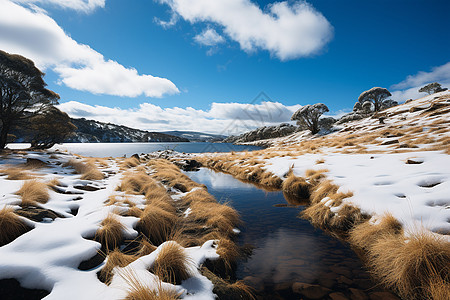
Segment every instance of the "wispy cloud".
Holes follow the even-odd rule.
[[[198,43],[202,45],[209,46],[215,46],[221,43],[225,43],[225,39],[220,35],[212,28],[208,28],[203,31],[199,34],[194,37],[194,40]]]
[[[105,0],[13,0],[13,2],[25,4],[36,3],[46,5],[52,5],[57,6],[62,8],[71,9],[88,13],[94,10],[99,7],[102,8],[105,6]]]
[[[415,99],[425,95],[423,93],[419,93],[418,90],[425,85],[432,82],[438,82],[444,87],[450,88],[450,62],[446,63],[446,64],[432,68],[430,72],[421,71],[414,75],[409,75],[406,79],[399,83],[395,84],[390,88],[394,90],[392,93],[392,98],[398,101],[404,101],[408,99]]]
[[[165,108],[149,103],[140,104],[138,108],[130,109],[113,108],[97,105],[93,106],[74,101],[59,104],[60,109],[66,112],[72,117],[79,118],[83,117],[104,122],[110,122],[136,128],[147,130],[163,131],[170,130],[191,130],[211,133],[236,134],[251,130],[261,126],[270,125],[277,125],[282,122],[288,122],[293,113],[300,107],[299,105],[287,106],[277,102],[264,102],[256,104],[226,103],[212,103],[210,110],[201,110],[190,107],[184,108],[175,107],[171,108]]]
[[[125,67],[117,62],[106,58],[101,54],[86,45],[78,43],[65,33],[63,29],[48,15],[40,9],[27,8],[7,0],[0,0],[0,48],[5,51],[22,55],[31,59],[42,69],[51,69],[58,74],[60,83],[74,89],[81,90],[97,94],[103,94],[132,97],[143,95],[150,97],[161,97],[166,94],[173,94],[179,92],[178,88],[168,79],[138,73],[137,69]],[[67,5],[81,2],[90,5],[100,5],[102,1],[61,1]]]
[[[231,39],[239,43],[244,51],[251,52],[261,49],[269,51],[272,55],[284,61],[314,54],[321,50],[331,39],[333,35],[333,28],[324,16],[309,4],[303,1],[296,1],[291,5],[286,1],[274,3],[268,6],[265,11],[249,0],[159,0],[160,3],[166,4],[177,14],[190,23],[211,23],[222,27],[225,34]]]

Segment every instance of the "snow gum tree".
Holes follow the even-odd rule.
[[[374,87],[364,92],[359,96],[358,101],[359,103],[364,104],[364,102],[369,101],[373,103],[374,105],[374,112],[378,111],[383,108],[383,102],[386,98],[391,96],[391,93],[385,88],[378,87]]]
[[[49,104],[57,104],[59,95],[50,90],[46,89],[46,84],[43,79],[44,74],[34,65],[34,62],[22,56],[10,54],[0,50],[0,150],[5,148],[7,141],[8,133],[12,127],[29,118],[42,110]]]
[[[312,134],[316,134],[320,130],[319,123],[319,119],[322,114],[329,111],[328,107],[322,103],[317,103],[313,105],[308,105],[304,106],[298,110],[292,115],[291,120],[295,120],[299,126],[304,127],[311,131]]]
[[[50,148],[57,143],[61,143],[68,137],[73,134],[77,128],[71,121],[70,117],[65,113],[53,106],[47,106],[41,113],[37,114],[30,118],[30,129],[35,133],[31,142],[32,148],[39,149],[46,149]]]
[[[429,94],[431,94],[444,91],[448,89],[446,88],[442,88],[440,83],[434,82],[429,84],[428,84],[419,89],[419,92],[425,92]]]

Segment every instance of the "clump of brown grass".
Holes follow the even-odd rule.
[[[146,206],[137,225],[137,229],[150,239],[151,242],[157,245],[159,245],[167,240],[174,228],[173,228],[177,221],[177,218],[175,214],[167,211],[160,207],[151,204]]]
[[[218,243],[217,251],[216,252],[220,257],[223,262],[225,267],[227,271],[231,271],[234,267],[238,258],[240,257],[240,252],[238,247],[235,243],[230,240],[225,238],[221,238]]]
[[[390,288],[395,290],[403,297],[407,299],[423,299],[427,298],[427,294],[444,295],[449,293],[446,290],[450,282],[450,244],[440,236],[424,231],[412,233],[406,240],[402,235],[386,234],[377,239],[370,247],[368,252],[369,258],[369,263],[375,276],[380,279],[383,284]]]
[[[228,203],[221,204],[217,203],[209,203],[206,205],[201,202],[193,202],[190,207],[192,210],[188,217],[188,219],[194,220],[196,222],[205,224],[205,226],[216,229],[223,233],[227,234],[231,233],[234,227],[239,224],[240,220],[238,212],[228,205]]]
[[[39,203],[46,203],[49,199],[48,186],[44,183],[34,179],[33,180],[25,181],[20,189],[15,193],[22,197],[21,204],[23,206],[35,206]]]
[[[87,171],[89,170],[89,169],[88,165],[82,162],[81,160],[77,159],[72,159],[62,165],[64,167],[70,167],[74,169],[77,174],[82,174]]]
[[[126,213],[127,216],[131,216],[139,218],[142,216],[143,212],[144,211],[136,206],[132,206],[134,207],[129,208],[127,212]]]
[[[180,299],[180,293],[178,293],[174,290],[163,288],[161,283],[159,283],[156,289],[150,288],[142,283],[137,276],[132,270],[128,269],[120,269],[122,270],[117,274],[122,277],[128,285],[129,287],[128,293],[125,300],[173,300]]]
[[[137,166],[141,163],[140,162],[136,157],[130,157],[128,158],[127,158],[122,161],[121,160],[120,166],[123,168],[132,168]]]
[[[159,277],[162,281],[167,282],[174,284],[181,284],[182,281],[187,279],[191,277],[195,266],[191,258],[188,256],[183,247],[182,247],[177,243],[173,241],[169,241],[162,245],[160,250],[150,270],[152,272]]]
[[[7,169],[0,169],[0,174],[3,175],[7,175],[7,178],[5,179],[12,180],[27,180],[35,178],[35,177],[25,170],[18,168],[9,168]]]
[[[208,203],[216,203],[216,199],[204,189],[198,189],[194,191],[192,191],[186,195],[182,198],[183,204],[188,206],[193,202],[198,202],[203,203],[206,205]]]
[[[14,213],[14,209],[10,207],[5,207],[0,210],[0,247],[9,243],[21,235],[25,233],[31,229],[21,220],[19,216]]]
[[[361,249],[368,250],[371,245],[384,234],[397,235],[403,235],[402,225],[392,214],[386,213],[377,224],[372,224],[369,222],[365,222],[360,224],[356,226],[350,231],[349,238],[351,244],[355,245]]]
[[[356,225],[368,219],[368,216],[362,213],[359,208],[353,206],[348,204],[344,204],[339,210],[338,213],[333,216],[329,223],[330,228],[333,228],[343,232],[346,232],[352,228]]]
[[[145,194],[149,189],[153,189],[158,186],[156,183],[150,176],[143,172],[135,172],[133,173],[129,173],[125,174],[120,185],[118,186],[117,190],[129,193],[138,194]]]
[[[72,159],[67,162],[67,163],[63,164],[63,167],[70,167],[74,169],[77,174],[82,174],[81,178],[79,179],[86,180],[100,180],[104,178],[104,174],[100,171],[97,168],[94,163],[86,163],[80,160]]]
[[[303,177],[296,177],[291,170],[288,174],[289,174],[287,178],[283,181],[282,188],[283,192],[288,194],[296,198],[304,199],[308,199],[310,196],[310,186]]]
[[[112,271],[115,267],[121,267],[121,268],[125,267],[129,264],[137,259],[137,257],[132,255],[128,255],[123,253],[116,249],[113,251],[108,253],[107,258],[107,260],[104,266],[100,271],[98,276],[101,281],[109,285],[111,281],[113,276]]]
[[[96,240],[102,244],[102,248],[108,252],[112,249],[118,248],[122,242],[124,238],[124,233],[125,227],[119,220],[117,215],[111,213],[100,223],[101,227],[97,231],[94,238]]]
[[[173,203],[174,203],[171,197],[164,191],[164,194],[161,194],[157,196],[150,198],[152,199],[147,200],[147,204],[150,204],[155,207],[158,207],[164,210],[173,214],[175,214],[176,210],[176,209]]]
[[[323,180],[319,185],[315,187],[311,194],[310,200],[312,204],[314,204],[318,203],[323,199],[326,197],[337,193],[339,186],[336,185],[331,182],[333,181],[327,180]]]
[[[325,159],[322,158],[317,160],[316,161],[315,163],[317,164],[321,164],[325,163]]]
[[[100,180],[104,179],[104,174],[95,167],[95,165],[90,165],[90,168],[86,171],[83,174],[80,178],[80,179],[85,180]]]
[[[144,236],[139,243],[139,249],[135,255],[139,257],[147,255],[151,253],[157,249],[156,245],[155,247],[150,241],[148,241]]]

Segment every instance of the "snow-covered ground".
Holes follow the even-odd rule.
[[[161,284],[157,277],[148,271],[164,244],[160,245],[157,250],[146,256],[141,257],[125,268],[116,268],[111,285],[106,285],[98,279],[96,273],[104,266],[105,262],[89,270],[78,270],[80,263],[94,257],[100,249],[100,243],[86,238],[92,237],[99,228],[102,220],[112,212],[127,210],[126,206],[104,204],[110,195],[123,196],[123,192],[115,191],[123,174],[115,160],[107,160],[108,165],[99,169],[106,175],[104,180],[81,180],[79,174],[73,174],[73,168],[63,167],[64,162],[78,158],[72,155],[60,153],[48,154],[36,152],[21,152],[4,156],[0,160],[0,169],[15,167],[25,163],[28,157],[46,162],[47,167],[29,170],[40,181],[48,183],[53,179],[58,179],[60,183],[58,188],[65,192],[60,194],[50,189],[50,198],[48,202],[39,206],[45,209],[50,209],[62,216],[54,219],[46,218],[40,223],[21,217],[27,224],[35,228],[20,236],[10,243],[0,247],[0,279],[16,278],[24,288],[48,290],[52,292],[44,299],[124,299],[130,289],[129,282],[124,274],[130,274],[144,286],[156,290],[161,286],[165,289],[171,289],[182,294],[182,299],[214,299],[212,283],[197,270],[205,259],[217,259],[215,241],[208,241],[202,246],[185,249],[193,265],[190,278],[177,285],[166,283]],[[24,180],[8,180],[6,175],[0,175],[0,210],[5,207],[20,209],[21,197],[15,194],[23,186]],[[125,228],[125,237],[132,239],[139,234],[132,228],[138,221],[137,217],[116,215]],[[127,195],[127,199],[140,206],[146,202],[143,196]],[[80,185],[94,187],[93,192],[79,189]],[[174,195],[175,200],[180,196]]]
[[[450,155],[435,151],[424,151],[412,153],[380,154],[354,154],[350,155],[338,153],[304,155],[296,158],[284,157],[277,157],[266,160],[266,169],[280,177],[286,174],[293,165],[294,175],[304,177],[306,169],[327,169],[326,176],[341,188],[338,190],[344,192],[349,191],[353,192],[354,196],[344,199],[342,205],[348,203],[360,208],[362,212],[374,216],[382,216],[386,213],[390,213],[403,224],[405,228],[411,231],[424,227],[436,233],[450,234]],[[314,164],[318,160],[325,160],[320,164]]]

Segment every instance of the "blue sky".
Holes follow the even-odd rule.
[[[334,114],[350,110],[361,92],[375,86],[387,87],[393,94],[393,98],[400,101],[419,96],[416,88],[428,82],[439,81],[450,88],[450,41],[448,37],[450,1],[427,0],[386,0],[370,1],[336,0],[296,1],[289,1],[283,4],[279,1],[221,0],[193,0],[186,6],[186,0],[85,0],[16,0],[0,0],[0,49],[31,57],[47,74],[45,79],[50,88],[61,95],[61,108],[74,117],[84,117],[152,130],[186,129],[219,133],[236,119],[245,123],[234,127],[238,132],[262,125],[269,125],[288,120],[291,113],[302,105],[324,102]],[[254,118],[242,113],[260,92],[265,92],[272,102],[262,106],[257,99],[251,110],[270,117],[265,122],[252,122]],[[278,22],[286,21],[278,28],[269,18],[276,19],[274,7],[279,7]],[[2,21],[2,12],[17,17]],[[164,79],[154,81],[144,78],[146,74]],[[175,20],[171,26],[160,24]],[[137,73],[131,74],[130,68],[136,69]]]

